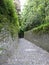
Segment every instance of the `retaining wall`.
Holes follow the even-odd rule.
[[[29,31],[24,33],[24,38],[30,41],[40,47],[48,51],[49,51],[49,34],[44,34],[38,35],[31,32],[33,31]]]
[[[6,34],[2,33],[0,35],[0,65],[2,65],[3,64],[4,65],[4,63],[7,63],[9,61],[7,60],[14,56],[15,53],[18,45],[18,37],[17,35],[15,39],[13,39],[9,34],[5,33]],[[1,48],[2,48],[2,49],[1,50]]]

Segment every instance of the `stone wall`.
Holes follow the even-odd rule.
[[[32,31],[27,31],[29,32],[25,32],[24,37],[26,39],[30,41],[40,47],[48,51],[49,51],[49,34],[43,34],[41,35],[33,34]]]
[[[14,0],[15,7],[18,13],[22,10],[21,9],[20,0]]]
[[[18,46],[18,35],[17,37],[13,39],[8,33],[4,32],[5,33],[0,33],[0,65],[4,64],[3,65],[5,64],[3,63],[7,63],[8,59],[10,59],[15,53]]]

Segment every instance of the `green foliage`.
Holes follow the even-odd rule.
[[[0,0],[0,31],[2,28],[6,28],[12,35],[16,33],[18,29],[18,16],[16,12],[15,6],[14,5],[13,0]]]
[[[35,28],[33,28],[32,32],[33,30],[33,33],[40,34],[45,33],[49,33],[49,23],[45,24],[42,24],[42,25]]]
[[[4,48],[0,48],[0,52],[2,50],[4,50]]]
[[[37,27],[41,25],[42,24],[48,23],[49,21],[49,0],[28,0],[27,5],[25,5],[24,10],[22,12],[22,23],[24,27],[25,30],[29,30],[35,27]]]

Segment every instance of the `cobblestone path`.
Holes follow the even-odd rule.
[[[28,41],[23,38],[21,39],[19,39],[18,47],[13,57],[10,57],[12,58],[8,60],[8,64],[2,64],[5,65],[49,65],[49,53],[35,45],[33,45],[35,44]]]

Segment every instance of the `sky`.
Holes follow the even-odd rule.
[[[23,9],[24,3],[27,1],[25,0],[20,0],[21,6],[21,11]]]

